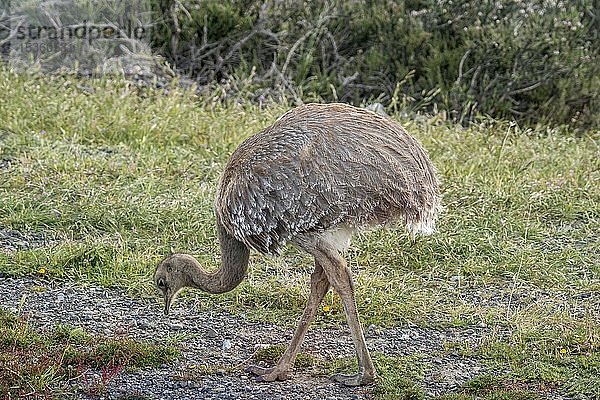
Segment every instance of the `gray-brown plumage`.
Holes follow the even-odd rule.
[[[332,378],[347,385],[360,385],[373,381],[375,372],[364,338],[358,316],[350,272],[341,254],[349,245],[352,234],[361,229],[379,225],[402,224],[412,233],[430,234],[434,231],[435,219],[440,207],[439,186],[434,167],[420,144],[391,119],[365,110],[342,104],[308,104],[291,110],[269,127],[244,141],[232,155],[223,173],[217,192],[215,207],[222,262],[221,268],[211,273],[205,272],[193,257],[183,254],[173,254],[160,263],[155,274],[155,280],[165,297],[165,313],[179,289],[186,286],[199,288],[210,293],[222,293],[234,288],[245,278],[250,248],[264,254],[278,255],[286,243],[291,243],[314,256],[315,270],[311,277],[311,291],[307,305],[290,345],[275,367],[266,369],[251,366],[250,371],[267,381],[287,378],[307,329],[330,285],[338,292],[342,300],[358,357],[359,371],[353,376],[337,375]]]

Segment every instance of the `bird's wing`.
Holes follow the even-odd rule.
[[[409,229],[425,231],[432,229],[433,220],[439,204],[438,186],[433,167],[421,146],[395,123],[388,128],[401,130],[381,135],[372,134],[378,130],[365,125],[369,122],[362,121],[356,127],[345,125],[320,130],[318,126],[305,127],[306,131],[301,140],[291,143],[289,136],[280,141],[271,133],[259,134],[242,144],[234,154],[222,178],[217,197],[217,214],[223,224],[237,239],[264,254],[279,254],[283,246],[298,234],[329,229],[340,223],[357,226],[389,222],[403,218]],[[377,127],[381,130],[381,121],[377,120]]]
[[[280,253],[284,245],[298,233],[320,229],[336,222],[332,217],[331,194],[326,182],[314,179],[308,171],[314,169],[314,165],[302,168],[299,162],[298,153],[287,148],[285,152],[272,151],[264,154],[255,154],[249,158],[232,156],[230,163],[236,168],[226,168],[219,187],[216,204],[217,215],[221,223],[238,239],[261,253],[275,255]]]

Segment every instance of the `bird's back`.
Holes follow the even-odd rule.
[[[342,104],[308,104],[294,109],[285,114],[271,126],[244,141],[232,155],[225,169],[217,192],[216,209],[218,219],[228,232],[249,246],[265,254],[278,254],[285,243],[299,237],[334,229],[341,225],[353,228],[402,221],[410,232],[431,234],[440,205],[439,186],[434,167],[420,144],[398,124],[390,119],[362,109]]]

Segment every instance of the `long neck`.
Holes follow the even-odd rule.
[[[213,272],[207,273],[199,269],[199,275],[192,277],[194,286],[206,292],[215,294],[227,292],[232,290],[239,285],[246,275],[250,253],[248,247],[228,233],[217,218],[217,223],[221,254],[221,265],[219,269]]]

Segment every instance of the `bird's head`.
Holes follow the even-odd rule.
[[[167,316],[171,305],[174,301],[178,293],[185,287],[192,286],[193,282],[192,278],[193,274],[193,269],[196,268],[197,261],[192,257],[186,254],[171,254],[161,261],[157,267],[154,276],[154,281],[159,290],[161,291],[164,297],[164,312]]]

